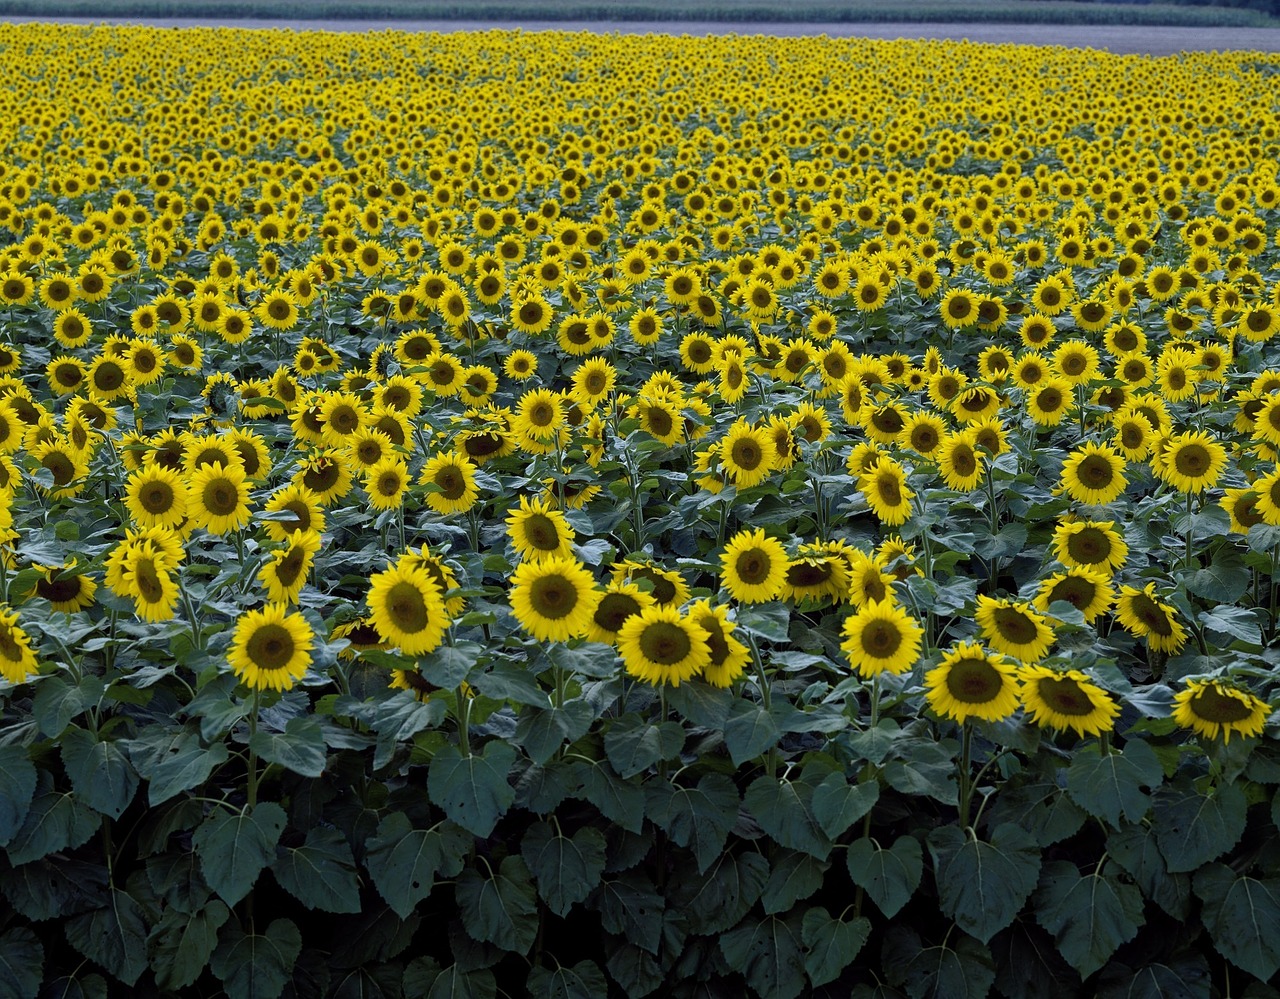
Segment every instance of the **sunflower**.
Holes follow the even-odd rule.
[[[668,684],[677,687],[697,674],[710,662],[711,654],[708,631],[673,607],[653,605],[628,618],[618,631],[618,648],[628,674],[653,685]]]
[[[1116,616],[1121,626],[1136,636],[1146,638],[1149,647],[1155,651],[1177,653],[1186,642],[1187,634],[1185,627],[1179,622],[1174,607],[1157,600],[1155,592],[1155,582],[1150,582],[1142,590],[1123,585],[1117,603]]]
[[[550,327],[553,317],[552,308],[545,300],[537,296],[531,296],[513,303],[509,318],[510,323],[513,328],[525,334],[536,335],[543,333]]]
[[[1061,475],[1061,487],[1074,501],[1095,506],[1105,505],[1117,499],[1128,485],[1124,474],[1125,460],[1108,447],[1091,442],[1087,442],[1071,454],[1064,463]]]
[[[297,297],[290,292],[281,289],[265,294],[255,311],[260,322],[271,329],[285,331],[292,329],[299,321],[299,311]]]
[[[993,598],[984,594],[978,596],[974,617],[986,641],[997,651],[1027,662],[1034,662],[1043,658],[1054,641],[1054,635],[1046,620],[1027,604],[1005,598]]]
[[[98,356],[91,365],[88,374],[88,384],[91,394],[104,401],[110,402],[123,396],[128,396],[134,388],[125,365],[117,358],[106,356]]]
[[[507,518],[508,534],[517,553],[523,558],[534,561],[550,558],[567,558],[571,555],[575,534],[562,513],[541,497],[531,498],[521,495],[518,507],[510,510]]]
[[[1021,699],[1029,720],[1038,725],[1060,730],[1072,729],[1081,737],[1111,732],[1120,709],[1111,695],[1078,670],[1056,670],[1041,666],[1023,666],[1018,673],[1021,684]]]
[[[940,316],[944,325],[950,329],[959,329],[973,324],[978,321],[977,301],[974,295],[966,289],[956,288],[947,292],[939,306]]]
[[[67,348],[75,348],[83,346],[91,339],[93,332],[92,322],[80,309],[70,308],[57,314],[54,321],[53,334],[58,343]]]
[[[681,401],[665,392],[650,392],[642,395],[628,410],[628,414],[639,420],[641,429],[662,443],[668,445],[675,445],[684,434],[684,421],[681,414]]]
[[[11,684],[22,684],[28,677],[37,674],[37,661],[28,636],[18,623],[18,612],[0,608],[0,675]]]
[[[595,611],[603,596],[595,587],[591,574],[582,564],[571,558],[555,556],[534,561],[522,561],[510,578],[512,585],[509,598],[513,614],[524,629],[540,641],[564,641],[585,635],[589,629]]]
[[[321,537],[313,531],[294,531],[288,539],[285,547],[273,552],[258,572],[258,580],[267,589],[269,602],[279,604],[297,604],[300,592],[312,567],[313,561],[321,546]]]
[[[780,598],[798,603],[809,601],[818,602],[830,600],[836,604],[847,598],[849,593],[849,563],[838,554],[821,551],[810,545],[802,547],[795,558],[788,561],[780,590]]]
[[[1001,657],[988,653],[980,644],[965,642],[955,646],[944,655],[939,665],[925,674],[926,701],[937,714],[963,724],[972,718],[992,722],[1000,721],[1012,715],[1019,707],[1017,670]]]
[[[198,468],[190,477],[187,507],[194,526],[203,528],[211,534],[225,534],[243,527],[250,521],[249,491],[245,474],[239,463],[225,466],[218,461]]]
[[[300,613],[290,612],[282,605],[270,604],[263,608],[246,613],[238,619],[227,655],[228,661],[239,680],[254,690],[290,690],[301,680],[311,662],[311,649],[314,636],[310,626]]]
[[[1111,445],[1128,461],[1142,461],[1149,455],[1152,446],[1153,432],[1148,421],[1129,407],[1125,407],[1113,417]]]
[[[385,434],[367,427],[363,427],[351,436],[346,445],[355,471],[359,474],[364,474],[381,460],[395,455],[390,438]]]
[[[159,465],[152,464],[143,466],[131,474],[126,482],[125,495],[126,506],[133,521],[141,527],[159,526],[170,528],[177,528],[186,517],[188,493],[186,482],[178,473]]]
[[[47,485],[39,484],[39,489],[56,498],[79,496],[87,484],[88,456],[68,440],[56,438],[51,440],[42,440],[29,447],[29,455],[39,466],[51,473],[53,481]]]
[[[465,512],[475,504],[479,495],[475,477],[475,466],[463,455],[452,453],[441,453],[430,459],[420,472],[419,483],[431,487],[426,494],[426,502],[436,513],[445,514]]]
[[[439,646],[450,623],[440,587],[426,568],[401,562],[371,576],[367,600],[372,620],[377,631],[388,644],[411,656],[429,653]]]
[[[1060,524],[1055,528],[1053,542],[1055,557],[1066,566],[1080,568],[1091,568],[1107,575],[1124,564],[1128,554],[1128,547],[1121,535],[1115,528],[1115,521],[1100,522],[1076,520],[1072,519]]]
[[[905,469],[893,458],[881,457],[871,469],[859,475],[857,479],[857,487],[863,494],[871,510],[882,523],[889,526],[899,526],[910,517],[912,500],[915,494],[908,486]]]
[[[1050,427],[1059,425],[1072,409],[1071,385],[1064,380],[1056,378],[1047,378],[1031,388],[1026,392],[1025,403],[1028,415],[1039,426]]]
[[[274,494],[264,505],[264,512],[276,516],[264,520],[264,528],[269,539],[277,543],[284,543],[294,531],[311,531],[322,535],[326,524],[323,508],[315,494],[306,488],[291,484]]]
[[[910,415],[907,419],[897,441],[900,446],[910,449],[923,456],[928,456],[935,452],[948,431],[947,423],[937,414],[924,409]]]
[[[887,600],[876,603],[868,603],[846,619],[843,628],[844,640],[840,647],[848,656],[851,666],[865,679],[886,672],[900,674],[910,669],[919,657],[923,629],[904,609]]]
[[[614,583],[625,581],[637,581],[643,585],[647,584],[655,602],[660,605],[670,605],[678,608],[689,599],[690,592],[687,583],[679,572],[654,565],[627,559],[613,565],[611,578]]]
[[[960,492],[970,492],[982,482],[983,468],[983,456],[978,452],[971,433],[966,431],[949,434],[941,443],[937,452],[938,469],[947,487]]]
[[[743,420],[737,420],[731,427],[721,443],[721,467],[727,479],[740,489],[750,488],[764,481],[772,471],[774,450],[764,429],[754,427]]]
[[[628,619],[655,604],[653,595],[632,582],[621,581],[609,583],[592,615],[586,634],[588,640],[604,644],[616,644],[620,629]]]
[[[1267,522],[1260,505],[1260,492],[1251,488],[1229,488],[1224,490],[1224,495],[1219,502],[1220,507],[1228,514],[1230,521],[1230,533],[1247,535],[1250,527]]]
[[[126,546],[120,561],[118,584],[110,587],[120,595],[132,598],[135,606],[135,615],[145,621],[158,622],[172,619],[180,593],[179,586],[171,571],[177,564],[173,558],[146,545]]]
[[[1186,689],[1174,696],[1173,719],[1177,724],[1209,739],[1223,738],[1224,743],[1228,743],[1232,734],[1237,733],[1246,738],[1260,736],[1271,709],[1269,704],[1251,693],[1221,680],[1188,680]]]
[[[1166,483],[1184,493],[1194,493],[1215,486],[1227,464],[1226,449],[1206,431],[1188,431],[1171,437],[1165,443],[1165,447],[1152,461],[1153,471]]]
[[[1033,606],[1047,614],[1052,603],[1062,601],[1070,604],[1080,611],[1087,623],[1091,623],[1101,614],[1106,612],[1115,601],[1115,592],[1108,577],[1090,568],[1073,568],[1063,573],[1056,574],[1041,582],[1037,595],[1033,601]]]
[[[789,560],[785,549],[780,541],[765,534],[763,529],[742,530],[728,542],[721,557],[723,585],[734,599],[744,603],[760,603],[776,599],[784,583]]]
[[[750,650],[733,636],[734,624],[728,619],[728,607],[724,605],[712,606],[707,600],[700,600],[688,607],[688,619],[704,629],[708,636],[709,661],[702,667],[701,678],[713,686],[727,688],[742,675],[751,660]]]
[[[354,392],[331,392],[324,395],[320,404],[320,418],[323,424],[323,438],[326,443],[336,446],[340,446],[350,441],[354,435],[364,426],[368,416],[367,407]]]
[[[341,449],[325,449],[312,452],[300,465],[293,478],[293,484],[308,490],[322,506],[332,505],[347,495],[352,488],[353,480],[348,457]]]
[[[67,565],[49,567],[33,564],[32,568],[41,574],[27,595],[47,600],[55,611],[74,613],[94,604],[97,582],[76,570],[76,560],[72,559]]]
[[[381,460],[367,470],[364,484],[370,507],[375,510],[380,511],[395,509],[401,506],[411,481],[407,466],[399,457],[393,455]]]

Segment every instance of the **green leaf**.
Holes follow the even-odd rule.
[[[1099,994],[1099,999],[1197,999],[1211,994],[1212,975],[1202,955],[1194,954],[1168,963],[1152,963],[1133,973],[1113,976],[1108,973]],[[1130,969],[1121,965],[1116,969],[1127,973]]]
[[[375,886],[394,912],[402,919],[407,919],[417,904],[431,893],[436,873],[452,878],[462,870],[465,856],[473,845],[472,837],[464,830],[450,823],[443,823],[427,830],[412,828],[409,818],[401,812],[392,812],[381,820],[376,835],[367,840],[365,862]]]
[[[568,742],[573,742],[582,737],[589,729],[596,716],[592,706],[582,698],[568,700],[561,708],[527,708],[521,712],[516,728],[514,739],[535,763],[546,764]]]
[[[107,907],[69,918],[63,925],[67,939],[78,951],[129,986],[133,986],[147,968],[147,927],[141,906],[127,892],[111,889]]]
[[[96,973],[83,973],[86,969],[82,967],[63,974],[44,985],[43,994],[60,999],[108,999],[108,988],[106,980]],[[3,983],[3,975],[0,973],[0,983]]]
[[[673,883],[670,896],[671,905],[686,915],[694,932],[705,935],[718,934],[736,925],[759,899],[770,873],[768,862],[756,852],[721,853],[705,872],[696,877],[679,879]]]
[[[437,751],[430,764],[428,774],[428,789],[431,800],[445,811],[450,820],[481,838],[488,837],[499,819],[514,801],[515,792],[507,779],[516,755],[515,749],[502,741],[492,740],[485,744],[480,755],[465,755],[455,746],[447,745]]]
[[[282,887],[310,909],[336,913],[356,913],[361,911],[358,876],[353,854],[345,836],[339,830],[317,826],[308,831],[304,844],[299,847],[278,847],[276,858],[270,868]]]
[[[108,875],[105,866],[81,861],[63,855],[26,863],[0,873],[0,889],[16,911],[32,921],[55,919],[102,907],[106,902]]]
[[[1251,584],[1251,574],[1243,559],[1229,550],[1223,550],[1216,554],[1211,565],[1188,573],[1185,582],[1188,591],[1197,597],[1224,603],[1235,603],[1248,589]]]
[[[789,643],[790,610],[785,603],[777,601],[768,603],[739,606],[736,611],[736,624],[746,633],[767,641],[785,645]]]
[[[183,989],[194,984],[202,974],[217,944],[218,932],[230,917],[230,911],[222,902],[215,899],[202,906],[194,913],[172,908],[166,909],[160,921],[153,930],[149,942],[153,951],[151,961],[158,987],[163,990]]]
[[[886,783],[903,794],[908,796],[925,795],[945,804],[955,805],[958,800],[954,755],[933,740],[921,738],[897,739],[894,748],[901,758],[891,760],[884,766],[883,773]]]
[[[642,949],[624,941],[609,940],[606,967],[613,980],[630,999],[641,999],[657,990],[666,981],[661,965],[655,957]]]
[[[521,840],[521,852],[536,882],[539,894],[555,914],[562,917],[567,916],[574,905],[584,901],[600,881],[606,862],[606,840],[602,833],[592,827],[583,827],[567,838],[557,828],[543,821],[532,825]]]
[[[1098,746],[1092,745],[1077,750],[1067,773],[1067,792],[1073,801],[1091,815],[1102,819],[1113,827],[1119,827],[1122,815],[1128,822],[1139,822],[1151,807],[1151,798],[1141,787],[1159,788],[1164,777],[1163,769],[1153,750],[1143,739],[1131,739],[1121,752],[1101,753]]]
[[[714,730],[723,729],[731,706],[736,700],[730,690],[714,687],[708,684],[684,684],[667,691],[668,707],[695,725]]]
[[[0,846],[6,845],[22,825],[30,808],[37,786],[37,771],[26,750],[20,746],[0,746]]]
[[[1075,999],[1082,994],[1080,977],[1059,954],[1052,938],[1027,911],[1006,930],[997,935],[991,946],[996,967],[995,988],[1001,996],[1019,999]]]
[[[99,740],[85,729],[70,727],[62,734],[60,749],[64,767],[78,798],[91,808],[114,819],[118,819],[133,800],[140,780],[137,773],[117,744]]]
[[[991,825],[998,825],[1007,822],[1018,822],[1043,848],[1075,835],[1084,823],[1086,815],[1055,782],[1037,781],[1020,785],[1011,781],[1002,787],[990,808]]]
[[[250,747],[263,759],[305,777],[318,778],[324,773],[326,762],[326,749],[321,725],[314,716],[297,716],[288,721],[282,734],[258,730],[250,741]]]
[[[763,999],[793,999],[805,989],[804,962],[799,914],[793,913],[786,916],[769,915],[757,923],[744,925],[721,936],[719,948],[732,969],[743,974],[751,988]]]
[[[598,761],[594,763],[575,763],[575,769],[580,778],[583,796],[607,818],[633,833],[639,833],[643,827],[645,804],[645,791],[640,785],[623,781],[606,761]]]
[[[233,906],[246,896],[257,880],[263,868],[274,858],[276,845],[288,819],[282,808],[273,802],[261,802],[256,805],[237,811],[221,806],[210,814],[192,836],[192,844],[200,860],[201,871],[209,885],[229,905]]]
[[[497,999],[497,986],[493,973],[486,969],[467,971],[455,964],[443,970],[430,958],[420,957],[414,959],[405,970],[403,978],[403,994],[408,997],[424,997],[428,999]]]
[[[1144,921],[1142,895],[1136,887],[1122,882],[1109,873],[1110,864],[1082,876],[1074,864],[1064,861],[1052,861],[1045,864],[1040,884],[1034,902],[1038,922],[1054,936],[1060,953],[1083,978],[1087,978],[1103,966],[1120,945],[1132,939]]]
[[[812,803],[813,814],[825,834],[833,840],[843,834],[852,824],[866,815],[879,799],[880,785],[875,781],[868,781],[858,784],[850,784],[845,774],[837,771],[828,774],[815,788]]]
[[[678,722],[670,721],[656,724],[633,712],[622,716],[607,729],[604,736],[605,751],[610,763],[621,777],[627,779],[646,770],[660,761],[670,759],[678,755],[685,742],[685,730]]]
[[[538,930],[537,902],[528,867],[519,856],[509,856],[504,858],[497,872],[486,869],[487,876],[472,868],[465,869],[456,882],[455,895],[462,923],[471,937],[523,955],[532,947]]]
[[[35,933],[27,927],[19,926],[8,930],[0,936],[0,994],[18,999],[36,999],[43,976],[44,950]]]
[[[458,687],[462,681],[466,680],[470,672],[482,655],[484,650],[479,644],[469,641],[461,641],[451,645],[441,645],[436,650],[417,659],[419,674],[430,683],[442,689],[453,689]]]
[[[777,744],[781,735],[771,714],[761,706],[746,700],[741,699],[733,701],[723,729],[725,743],[735,767],[741,767]]]
[[[536,676],[528,671],[508,664],[499,663],[493,666],[489,671],[477,674],[470,682],[483,696],[496,700],[504,700],[523,705],[544,709],[550,705],[549,693],[539,686]]]
[[[1250,645],[1261,646],[1264,642],[1257,610],[1221,604],[1208,611],[1199,613],[1199,621],[1210,634],[1224,637],[1228,645],[1232,639],[1242,641]]]
[[[583,960],[570,967],[560,965],[553,971],[541,966],[532,969],[527,980],[527,994],[532,997],[551,999],[598,999],[608,993],[608,986],[604,975],[593,961]]]
[[[812,985],[817,987],[836,980],[842,972],[858,955],[871,933],[871,922],[865,917],[857,917],[849,921],[833,918],[825,907],[815,906],[805,912],[802,923],[801,936],[806,949],[805,969]]]
[[[637,871],[627,871],[615,879],[607,878],[595,889],[587,904],[600,913],[601,923],[606,931],[624,938],[651,953],[656,954],[661,940],[664,908],[664,900],[644,874]]]
[[[1156,827],[1151,824],[1141,823],[1123,827],[1107,836],[1106,848],[1112,859],[1134,879],[1146,897],[1175,919],[1185,919],[1190,910],[1191,878],[1187,873],[1170,874],[1158,844]]]
[[[903,928],[890,934],[885,947],[885,965],[901,969],[891,980],[903,985],[912,999],[983,999],[988,996],[995,977],[994,963],[987,946],[961,933],[950,936],[941,944],[925,947],[915,931]]]
[[[737,822],[740,804],[737,788],[729,778],[722,774],[708,773],[700,778],[696,787],[690,788],[670,783],[654,782],[648,790],[648,813],[651,820],[666,832],[678,847],[692,847],[700,871],[706,870],[723,851],[730,832]]]
[[[199,735],[198,722],[192,721],[184,729],[167,729],[157,725],[143,731],[139,738],[125,744],[131,761],[141,776],[149,781],[148,800],[153,808],[176,795],[205,783],[216,768],[227,761],[229,753],[225,742],[215,742],[206,746]]]
[[[799,901],[809,897],[822,886],[824,874],[830,865],[803,853],[785,851],[773,863],[770,875],[761,897],[765,913],[776,913],[788,911]]]
[[[988,843],[978,839],[972,830],[963,830],[955,826],[939,826],[929,832],[928,843],[933,862],[941,912],[966,932],[986,944],[996,932],[1010,925],[1036,886],[1040,867],[1040,848],[1031,835],[1012,823],[1004,823],[995,828]]]
[[[37,792],[22,824],[11,839],[7,849],[10,861],[15,867],[63,850],[77,848],[87,842],[99,828],[101,819],[99,815],[79,802],[71,793],[54,790],[52,777],[46,771],[40,771],[37,780]]]
[[[811,806],[814,791],[810,785],[785,779],[781,780],[764,775],[753,781],[746,791],[744,802],[763,830],[780,845],[790,849],[808,853],[820,859],[825,859],[833,846],[814,817]]]
[[[862,838],[853,842],[846,852],[847,867],[854,884],[862,887],[887,918],[893,918],[910,899],[920,884],[923,871],[923,852],[919,841],[908,835],[903,835],[887,850],[870,838]]]
[[[1203,901],[1202,919],[1218,951],[1235,965],[1264,982],[1272,978],[1280,968],[1280,936],[1275,932],[1280,923],[1280,878],[1261,880],[1239,874],[1223,864],[1211,863],[1195,875],[1194,890]]]
[[[220,942],[211,958],[210,967],[224,986],[229,999],[278,999],[288,982],[302,945],[301,935],[293,921],[281,918],[273,921],[263,934],[246,934],[234,920],[223,929]]]
[[[77,685],[68,684],[61,676],[54,675],[44,680],[38,686],[32,705],[32,716],[43,734],[50,738],[56,739],[64,732],[71,720],[99,702],[105,689],[102,680],[92,675],[85,676]]]
[[[1245,793],[1238,784],[1222,784],[1204,794],[1189,780],[1183,779],[1161,789],[1155,797],[1154,825],[1158,842],[1170,873],[1193,871],[1221,856],[1236,845],[1244,831],[1248,804]]]

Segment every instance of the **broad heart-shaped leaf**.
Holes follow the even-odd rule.
[[[685,743],[685,731],[678,722],[669,721],[656,724],[632,712],[621,717],[609,727],[604,736],[605,752],[614,769],[625,779],[641,773],[660,761],[672,758],[679,753]]]
[[[851,784],[842,772],[831,772],[815,787],[812,803],[814,817],[828,837],[834,839],[841,835],[855,822],[863,817],[875,804],[879,798],[880,786],[877,781],[867,781],[860,784]]]
[[[497,872],[487,869],[483,875],[474,868],[465,869],[456,881],[455,896],[462,922],[471,937],[523,955],[528,952],[536,938],[539,924],[536,897],[529,870],[524,861],[517,855],[504,858]]]
[[[1280,935],[1276,932],[1280,923],[1280,879],[1273,878],[1262,880],[1240,875],[1223,864],[1211,863],[1195,875],[1194,890],[1203,901],[1202,919],[1218,951],[1235,965],[1265,982],[1280,970]]]
[[[643,949],[621,940],[610,940],[607,949],[606,966],[610,975],[626,996],[641,999],[656,991],[665,982],[665,976],[658,960]]]
[[[725,743],[735,767],[739,767],[776,745],[781,735],[771,714],[761,706],[749,701],[740,699],[732,702],[723,730]]]
[[[1238,842],[1245,829],[1247,806],[1245,792],[1235,783],[1222,783],[1208,794],[1203,793],[1189,780],[1183,779],[1162,789],[1155,797],[1155,820],[1156,836],[1169,871],[1173,873],[1195,870],[1221,856]]]
[[[564,703],[561,707],[531,708],[521,711],[513,739],[535,763],[546,763],[568,742],[573,742],[582,737],[589,729],[596,716],[591,704],[582,698],[575,698]]]
[[[735,926],[747,913],[760,897],[770,874],[768,860],[754,852],[726,852],[719,855],[709,869],[692,878],[681,878],[673,882],[670,891],[670,903],[688,919],[691,931],[701,935],[714,935]]]
[[[574,771],[581,784],[580,796],[593,805],[607,818],[632,833],[640,833],[644,824],[645,792],[638,782],[634,783],[625,781],[615,773],[606,760],[590,763],[575,761]]]
[[[1122,752],[1101,753],[1096,745],[1077,750],[1067,773],[1067,792],[1073,801],[1091,815],[1102,819],[1113,827],[1118,827],[1122,817],[1130,822],[1139,822],[1151,807],[1151,798],[1141,787],[1159,788],[1164,776],[1163,770],[1154,752],[1146,742],[1140,739],[1131,739]]]
[[[279,847],[271,868],[278,882],[291,894],[310,909],[336,913],[358,913],[361,909],[358,879],[353,855],[346,838],[339,830],[317,826],[308,831],[304,844],[299,847]]]
[[[903,835],[887,850],[868,837],[853,841],[846,853],[847,867],[854,884],[864,889],[886,917],[890,919],[900,911],[919,886],[923,871],[923,852],[919,841],[908,835]]]
[[[1117,962],[1112,962],[1098,991],[1098,999],[1198,999],[1212,994],[1212,974],[1204,957],[1199,954],[1184,955],[1167,963],[1152,963],[1135,971]]]
[[[1138,824],[1124,827],[1111,833],[1106,840],[1106,848],[1112,859],[1134,879],[1146,898],[1153,902],[1162,910],[1176,919],[1185,919],[1189,912],[1191,900],[1191,875],[1186,873],[1170,874],[1158,844],[1157,829],[1150,824]]]
[[[858,917],[848,921],[833,918],[825,907],[815,906],[805,912],[801,928],[802,940],[806,948],[805,969],[812,985],[817,987],[834,981],[857,956],[871,933],[871,923],[866,917]]]
[[[261,802],[238,812],[221,806],[210,814],[193,834],[192,843],[201,863],[201,871],[209,885],[229,906],[234,906],[249,893],[264,867],[274,859],[276,845],[288,819],[282,808],[273,802]]]
[[[106,980],[100,975],[90,971],[91,965],[86,965],[66,971],[44,984],[43,995],[54,996],[58,999],[108,999],[108,988]],[[0,982],[4,981],[0,975]]]
[[[108,873],[105,866],[60,856],[31,862],[0,873],[0,890],[16,910],[32,922],[60,918],[99,908],[106,904]]]
[[[801,932],[801,920],[798,912],[787,915],[768,915],[758,922],[750,922],[720,936],[720,949],[731,968],[742,973],[755,993],[763,999],[793,999],[805,989],[804,959]]]
[[[1035,781],[1019,785],[1012,780],[1000,790],[989,810],[991,825],[1014,822],[1026,830],[1044,848],[1076,834],[1084,823],[1086,815],[1055,782]]]
[[[36,794],[22,823],[12,837],[7,848],[10,861],[15,867],[66,849],[74,849],[86,843],[99,828],[102,819],[97,813],[85,807],[72,793],[54,790],[52,777],[46,770],[38,773]]]
[[[302,946],[302,937],[293,921],[281,918],[273,921],[262,934],[246,934],[234,920],[223,927],[219,944],[211,957],[210,968],[223,984],[229,999],[278,999],[288,981]]]
[[[994,963],[988,948],[983,944],[963,934],[949,934],[940,945],[924,946],[916,931],[905,927],[897,927],[889,931],[884,947],[884,964],[892,982],[903,987],[912,999],[984,999],[988,996],[995,977]]]
[[[928,834],[928,845],[932,856],[941,912],[962,929],[984,943],[1011,923],[1036,886],[1040,867],[1040,849],[1031,835],[1010,822],[995,827],[989,842],[982,841],[970,830],[963,830],[955,826],[939,826]]]
[[[40,941],[32,930],[22,925],[10,929],[0,935],[0,995],[17,999],[36,999],[43,976],[44,951]]]
[[[128,893],[112,889],[107,907],[73,917],[65,922],[64,929],[67,939],[79,952],[128,985],[134,985],[147,967],[147,928],[142,908]]]
[[[722,854],[729,834],[738,819],[740,800],[736,785],[724,774],[710,773],[702,776],[693,788],[665,782],[653,782],[648,788],[647,812],[651,820],[667,833],[678,847],[692,847],[700,871],[704,871]]]
[[[606,877],[588,900],[588,906],[599,912],[601,924],[606,931],[626,939],[649,952],[656,954],[661,941],[664,911],[664,900],[644,874],[634,870],[625,872],[613,879]]]
[[[583,827],[567,838],[556,827],[544,822],[537,822],[530,827],[521,841],[521,852],[536,882],[539,894],[556,915],[567,916],[571,908],[585,899],[599,882],[606,862],[606,840],[602,833],[592,827]]]
[[[63,764],[77,797],[88,806],[117,820],[131,802],[139,784],[139,776],[118,745],[109,741],[100,741],[86,730],[71,726],[62,735],[60,747]]]
[[[213,899],[192,914],[173,908],[167,909],[151,933],[150,942],[152,949],[151,966],[154,971],[157,986],[165,991],[185,988],[195,983],[203,972],[218,942],[218,931],[230,918],[230,910],[220,901]]]
[[[808,898],[821,887],[824,875],[829,865],[806,854],[789,851],[779,851],[780,855],[774,858],[770,875],[761,898],[765,913],[787,912],[797,901]]]
[[[487,969],[465,970],[455,964],[442,970],[436,962],[426,957],[418,957],[409,963],[403,974],[403,994],[407,997],[423,997],[427,999],[496,999],[497,992],[496,981],[492,972]]]
[[[990,946],[997,970],[995,986],[999,995],[1021,999],[1077,999],[1081,994],[1081,979],[1060,955],[1053,939],[1035,920],[1028,911],[993,939]]]
[[[437,751],[430,764],[428,774],[428,789],[431,800],[442,808],[450,820],[481,838],[488,837],[499,819],[514,801],[515,790],[508,782],[508,776],[516,756],[516,750],[504,742],[492,740],[485,744],[481,754],[464,756],[456,746],[446,745]]]
[[[607,994],[608,988],[604,974],[594,962],[585,959],[569,967],[559,965],[554,971],[541,966],[532,969],[527,980],[527,994],[536,999],[599,999]]]
[[[1039,923],[1054,936],[1060,953],[1085,979],[1102,967],[1120,945],[1133,938],[1144,921],[1142,896],[1137,887],[1122,882],[1111,874],[1114,865],[1108,864],[1100,871],[1093,870],[1082,876],[1074,864],[1063,861],[1053,861],[1045,864],[1034,903]]]
[[[37,770],[22,746],[0,746],[0,846],[6,845],[21,826],[27,814],[37,787]]]
[[[814,788],[806,783],[774,778],[764,775],[752,782],[744,796],[745,804],[761,827],[779,845],[811,854],[819,859],[825,859],[833,845],[816,821],[811,809]]]
[[[326,762],[326,748],[320,723],[316,718],[308,716],[297,716],[288,721],[283,732],[256,731],[249,745],[263,759],[305,777],[318,778],[323,774]]]
[[[156,725],[142,731],[140,737],[125,744],[131,761],[142,777],[148,780],[148,801],[153,808],[183,791],[196,787],[208,780],[214,770],[228,759],[229,753],[225,742],[216,742],[206,745],[200,737],[198,721],[192,720],[182,729],[169,729]]]
[[[471,849],[473,840],[468,832],[446,821],[430,829],[414,829],[407,815],[394,811],[380,821],[376,835],[367,840],[365,862],[375,886],[392,909],[402,919],[407,919],[416,905],[430,894],[437,872],[451,878],[462,870],[465,855]]]
[[[32,703],[32,716],[43,734],[54,739],[61,735],[71,720],[99,702],[105,689],[102,679],[91,675],[83,677],[78,684],[70,684],[59,675],[45,678],[39,685]]]

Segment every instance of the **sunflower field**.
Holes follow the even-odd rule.
[[[1280,64],[1259,52],[1148,57],[961,43],[504,32],[417,35],[2,25],[0,202],[0,997],[797,997],[1280,997],[1280,610]]]

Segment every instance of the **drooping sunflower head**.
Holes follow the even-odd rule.
[[[1228,744],[1233,733],[1247,738],[1260,735],[1271,709],[1269,704],[1249,691],[1227,681],[1215,680],[1188,680],[1186,689],[1175,696],[1173,718],[1180,725],[1210,739],[1221,737]]]

